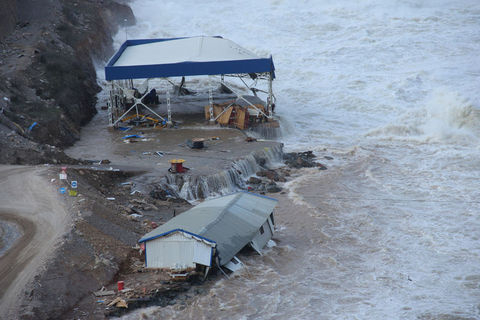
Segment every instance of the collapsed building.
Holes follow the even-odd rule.
[[[145,249],[145,268],[158,268],[186,272],[194,270],[202,271],[206,275],[213,266],[221,267],[225,266],[234,272],[240,261],[234,256],[246,246],[250,246],[256,251],[260,253],[262,249],[272,237],[274,232],[274,222],[273,211],[278,200],[249,192],[239,192],[211,200],[207,200],[196,206],[173,218],[166,223],[143,236],[139,241]]]

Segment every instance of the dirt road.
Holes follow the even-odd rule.
[[[54,187],[50,184],[46,175],[46,168],[38,167],[8,166],[0,166],[0,219],[12,221],[20,225],[23,231],[23,235],[0,259],[0,314],[0,319],[14,319],[17,312],[20,297],[27,285],[41,269],[44,263],[53,252],[58,241],[70,226],[70,217]]]

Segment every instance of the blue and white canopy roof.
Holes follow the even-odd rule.
[[[105,68],[106,80],[112,80],[146,78],[156,78],[180,76],[209,75],[274,72],[274,66],[272,57],[262,58],[227,39],[220,37],[215,37],[197,36],[199,37],[159,39],[127,40],[110,60]]]

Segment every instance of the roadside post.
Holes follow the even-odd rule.
[[[76,180],[72,181],[71,182],[71,189],[69,191],[69,195],[72,196],[77,196],[77,190],[78,184]]]

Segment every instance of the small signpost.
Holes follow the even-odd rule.
[[[69,195],[72,196],[77,196],[77,190],[76,190],[78,185],[76,180],[72,180],[74,181],[71,181],[71,189],[69,191]]]
[[[59,188],[59,192],[62,194],[65,194],[67,190],[68,189],[64,187],[60,187],[62,188]]]
[[[61,169],[61,173],[59,175],[59,179],[62,180],[67,180],[67,172],[66,174],[67,167],[62,167]]]

